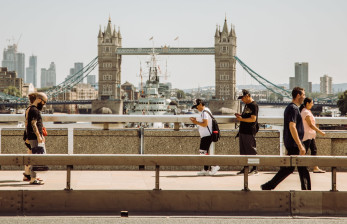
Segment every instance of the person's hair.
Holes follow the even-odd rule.
[[[37,92],[32,92],[34,93],[30,93],[28,96],[29,100],[31,104],[34,103],[35,99],[36,101],[37,96]]]
[[[292,91],[292,98],[295,99],[298,94],[301,95],[302,95],[302,94],[304,90],[303,88],[299,87],[294,87]]]
[[[300,109],[300,113],[305,107],[306,109],[307,104],[312,102],[312,98],[306,97],[304,100],[303,104],[301,105],[299,109]]]

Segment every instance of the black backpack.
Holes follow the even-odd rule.
[[[205,110],[205,112],[207,112],[210,116],[212,119],[212,134],[208,126],[207,127],[211,135],[211,137],[213,142],[217,142],[220,138],[221,134],[220,136],[220,130],[218,124],[216,120],[209,111]]]

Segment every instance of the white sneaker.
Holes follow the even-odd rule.
[[[205,176],[209,175],[209,171],[203,170],[202,170],[196,174],[199,176]]]
[[[220,167],[218,165],[216,166],[211,166],[211,171],[209,173],[210,175],[214,175],[219,171]]]

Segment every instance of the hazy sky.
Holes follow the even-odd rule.
[[[230,28],[231,23],[235,25],[237,38],[237,55],[255,71],[275,83],[288,83],[289,77],[294,75],[294,62],[309,62],[309,81],[319,84],[319,78],[325,74],[333,77],[333,83],[347,82],[347,1],[343,0],[220,0],[127,0],[101,0],[97,1],[83,0],[29,0],[0,0],[1,9],[0,18],[0,46],[2,51],[8,44],[8,39],[13,39],[16,43],[22,33],[18,49],[26,55],[26,68],[28,64],[29,55],[33,54],[38,56],[38,74],[41,68],[48,68],[51,61],[55,62],[57,69],[57,83],[62,82],[75,62],[89,63],[97,54],[97,37],[100,25],[106,26],[110,14],[113,24],[120,28],[123,39],[123,47],[152,47],[152,42],[148,40],[153,35],[156,46],[168,45],[175,47],[213,47],[216,24],[223,26],[225,14]],[[215,65],[213,56],[161,56],[162,63],[167,60],[170,76],[167,81],[172,82],[174,88],[195,88],[199,86],[214,85]],[[122,56],[122,83],[129,81],[137,86],[140,61],[146,61],[146,56]],[[238,65],[237,70],[237,84],[257,84]],[[179,35],[179,41],[173,40]],[[97,68],[92,74],[98,74]]]

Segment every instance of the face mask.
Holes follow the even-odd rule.
[[[43,103],[41,102],[37,104],[37,109],[41,111],[43,108]]]

